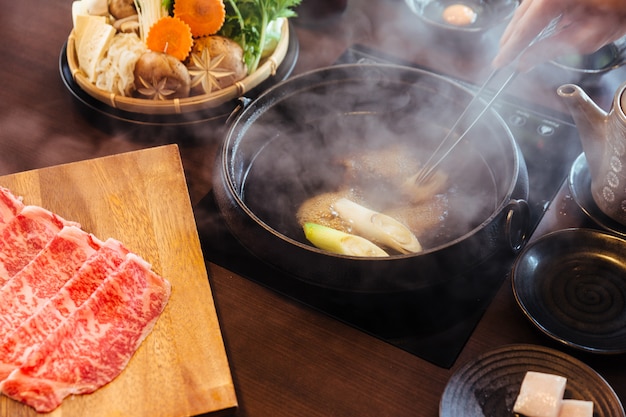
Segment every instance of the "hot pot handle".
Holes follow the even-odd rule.
[[[226,123],[225,121],[226,126],[230,126],[233,122],[239,115],[239,114],[243,112],[253,100],[244,96],[242,96],[237,99],[237,105],[232,111],[227,118]]]
[[[512,199],[505,208],[505,228],[504,232],[506,241],[509,245],[513,253],[517,253],[524,247],[529,237],[528,235],[530,226],[530,210],[527,201],[522,199]]]

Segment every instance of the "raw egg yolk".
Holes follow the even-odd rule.
[[[460,26],[466,26],[471,24],[475,22],[477,16],[474,10],[466,5],[460,4],[454,4],[445,8],[442,15],[444,21],[450,24]]]

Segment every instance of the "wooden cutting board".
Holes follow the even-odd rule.
[[[167,417],[190,416],[212,412],[227,412],[238,406],[233,383],[217,317],[177,145],[168,145],[117,155],[57,166],[0,177],[0,184],[23,197],[26,204],[39,205],[67,219],[79,222],[84,230],[103,240],[110,237],[120,240],[131,250],[150,262],[154,270],[173,284],[171,298],[152,331],[144,341],[123,372],[109,384],[91,394],[67,397],[59,408],[47,415],[63,417]],[[18,417],[39,415],[31,408],[0,395],[0,417]]]

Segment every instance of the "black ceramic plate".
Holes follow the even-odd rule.
[[[601,211],[593,199],[591,192],[591,178],[586,159],[585,154],[581,153],[577,158],[572,166],[568,180],[568,185],[573,197],[575,201],[585,214],[598,225],[604,229],[622,236],[626,236],[626,227],[617,222],[609,217]]]
[[[512,282],[515,298],[525,315],[545,334],[558,341],[574,348],[595,353],[626,353],[626,240],[601,231],[589,229],[566,229],[549,234],[528,245],[517,258],[512,268]]]
[[[121,110],[110,106],[96,99],[83,90],[74,80],[67,59],[67,41],[61,49],[59,59],[59,70],[63,83],[78,103],[87,117],[95,122],[103,120],[117,122],[124,126],[129,125],[156,126],[154,127],[192,125],[204,122],[215,121],[224,122],[237,108],[240,104],[238,99],[213,108],[182,114],[163,115],[159,114],[144,114]],[[275,75],[269,78],[245,94],[245,98],[252,100],[273,85],[284,80],[290,76],[296,64],[299,54],[299,42],[295,30],[290,21],[290,34],[287,53]]]
[[[512,416],[512,408],[519,391],[522,380],[527,371],[536,371],[561,375],[568,379],[564,398],[569,398],[594,401],[594,417],[624,417],[624,410],[619,399],[613,390],[599,374],[583,363],[561,352],[535,345],[512,345],[502,347],[489,352],[464,365],[453,374],[444,391],[440,404],[440,417],[508,417]]]

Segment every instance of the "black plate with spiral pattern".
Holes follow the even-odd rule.
[[[593,417],[624,417],[624,409],[615,392],[602,376],[581,361],[556,350],[534,345],[511,345],[498,348],[482,355],[459,368],[450,379],[444,391],[440,404],[440,417],[513,417],[512,409],[526,371],[535,371],[559,375],[568,378],[564,398],[592,401],[594,405]]]
[[[525,315],[546,335],[571,347],[593,353],[613,354],[626,352],[626,241],[614,235],[590,229],[567,229],[547,234],[526,247],[515,261],[512,270],[512,282],[515,298]]]

